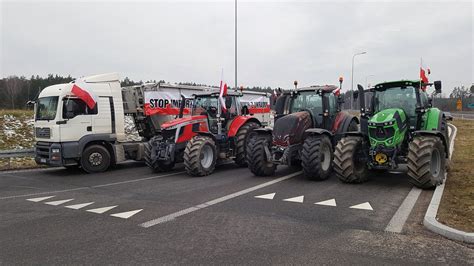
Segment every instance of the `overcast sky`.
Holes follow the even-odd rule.
[[[354,53],[366,51],[366,55],[355,57],[355,84],[374,83],[387,80],[419,78],[420,57],[431,70],[430,80],[442,80],[445,93],[458,85],[470,86],[473,81],[473,5],[471,1],[459,2],[417,2],[301,1],[238,1],[238,84],[246,86],[266,86],[291,88],[294,80],[298,80],[301,86],[316,84],[336,84],[339,76],[345,77],[344,89],[350,89],[351,61]],[[109,72],[118,72],[123,79],[126,75],[135,80],[163,79],[170,82],[187,81],[217,85],[224,68],[224,81],[234,85],[234,1],[210,1],[104,2],[90,2],[68,1],[45,2],[7,1],[0,0],[1,32],[0,76],[19,75],[27,76],[54,73],[76,77]]]

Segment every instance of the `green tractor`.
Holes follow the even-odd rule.
[[[367,90],[358,84],[358,91],[354,93],[354,99],[359,98],[361,115],[360,120],[360,132],[347,132],[337,145],[334,154],[334,169],[340,180],[347,183],[360,183],[367,180],[369,171],[381,171],[395,169],[401,164],[407,164],[409,181],[419,188],[428,188],[436,186],[443,182],[446,169],[446,161],[449,155],[449,141],[447,120],[445,114],[437,108],[432,107],[431,102],[426,91],[426,87],[434,85],[436,94],[441,92],[441,80],[433,83],[423,83],[419,81],[404,81],[383,82]],[[365,104],[366,98],[371,100],[367,108]]]

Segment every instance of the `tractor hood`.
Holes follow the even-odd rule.
[[[403,110],[398,108],[393,108],[389,109],[386,109],[379,112],[374,115],[369,121],[369,123],[378,123],[376,124],[390,122],[395,120],[396,118],[396,114],[404,114]]]
[[[273,132],[273,144],[281,146],[288,146],[294,144],[301,143],[304,139],[304,135],[306,130],[312,127],[312,121],[310,113],[306,111],[302,111],[300,112],[292,113],[282,117],[277,120],[274,125]]]
[[[192,116],[175,119],[164,123],[161,125],[161,129],[163,130],[170,129],[174,129],[174,128],[183,126],[188,124],[192,124],[198,122],[202,122],[200,121],[205,120],[208,118],[204,115],[199,115],[197,116]]]

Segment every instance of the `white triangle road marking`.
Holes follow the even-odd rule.
[[[106,212],[118,206],[119,205],[114,205],[116,206],[112,206],[99,208],[86,210],[88,212],[96,213],[101,214]]]
[[[314,203],[314,204],[328,206],[336,206],[336,202],[335,199],[329,199],[331,200],[327,200]]]
[[[42,197],[36,198],[26,199],[27,201],[38,202],[48,199],[55,197],[56,196],[48,196],[46,197]]]
[[[357,209],[370,210],[372,211],[373,209],[369,202],[365,202],[365,203],[358,204],[350,207],[350,208]]]
[[[90,205],[94,203],[95,202],[87,202],[89,203],[85,203],[77,204],[73,205],[65,206],[66,208],[75,209],[77,210]]]
[[[256,196],[255,197],[255,198],[266,199],[273,199],[276,193],[269,193],[271,194],[267,194]]]
[[[130,211],[119,213],[111,214],[110,216],[126,219],[127,219],[136,214],[142,211],[144,209],[140,209],[136,210]]]
[[[304,199],[304,195],[302,196],[300,196],[286,199],[282,200],[285,201],[292,202],[303,203]]]
[[[70,201],[75,200],[73,199],[67,199],[66,200],[62,200],[54,201],[46,202],[44,203],[50,205],[54,206],[57,206]]]

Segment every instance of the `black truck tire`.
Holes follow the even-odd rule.
[[[336,146],[334,153],[334,165],[333,163],[334,170],[340,181],[347,183],[361,183],[367,181],[368,177],[368,170],[367,161],[363,159],[368,157],[368,151],[364,151],[362,147],[364,139],[358,136],[348,136],[341,139]]]
[[[192,176],[205,176],[210,174],[214,171],[216,163],[217,154],[216,147],[214,140],[211,137],[198,135],[192,138],[187,144],[184,153],[184,162],[185,168],[188,174]]]
[[[253,131],[255,129],[260,127],[257,123],[253,122],[249,122],[242,125],[235,136],[235,140],[236,142],[235,149],[236,151],[234,160],[236,164],[242,167],[243,167],[247,166],[246,153],[247,141],[249,137],[249,136]]]
[[[444,144],[440,138],[435,136],[417,136],[409,143],[408,160],[408,174],[410,183],[411,183],[417,187],[425,189],[434,187],[438,185],[442,184],[446,170],[446,157]]]
[[[334,155],[331,141],[328,136],[324,135],[310,135],[304,141],[302,150],[301,154],[302,160],[302,165],[304,174],[308,179],[317,180],[323,180],[327,179],[332,171],[332,163]]]
[[[247,146],[247,156],[248,166],[250,170],[254,175],[259,176],[269,176],[274,174],[276,169],[276,165],[272,162],[267,160],[267,156],[265,152],[265,145],[270,149],[272,138],[271,134],[253,134],[248,141]]]
[[[144,143],[144,157],[146,165],[151,168],[153,172],[165,172],[170,171],[174,168],[175,164],[175,162],[171,161],[172,160],[168,161],[157,160],[153,158],[152,153],[152,146],[149,142],[145,142],[147,143]]]
[[[82,169],[88,173],[95,173],[102,172],[106,171],[109,167],[111,163],[111,157],[109,151],[104,146],[100,145],[93,144],[85,148],[82,154],[81,161],[81,165]]]

